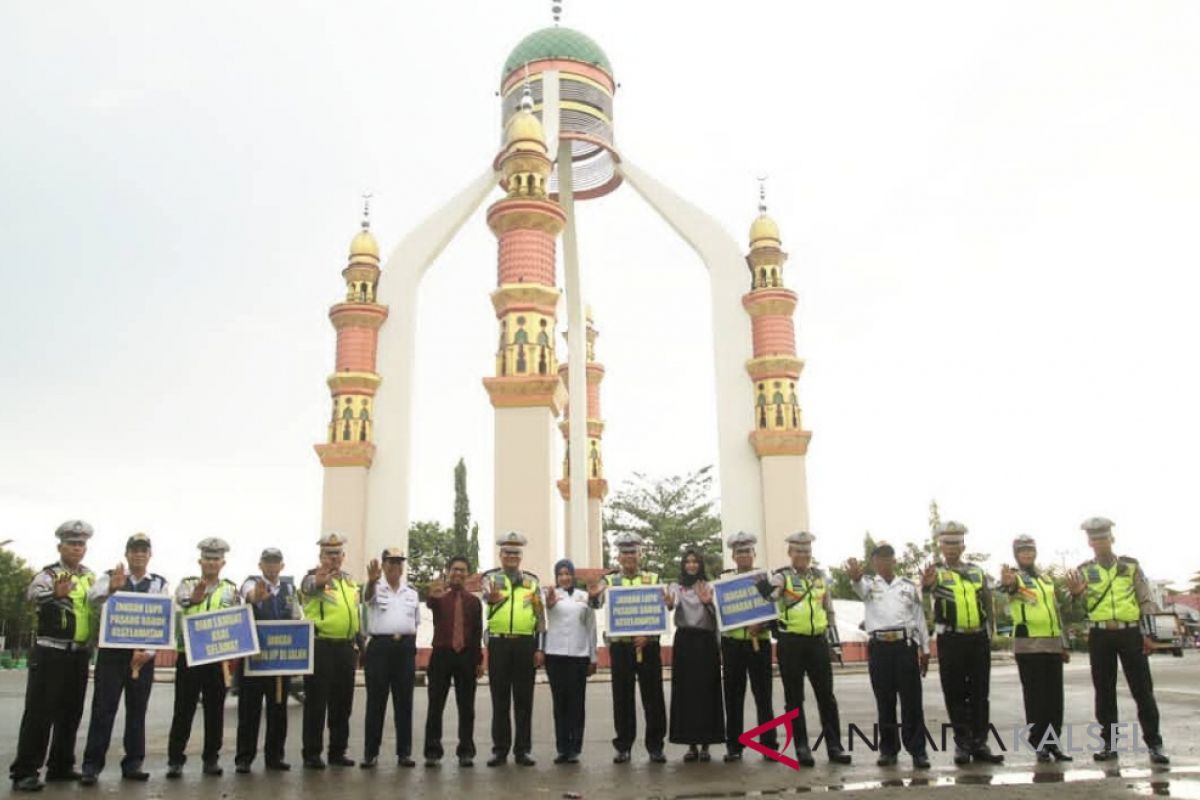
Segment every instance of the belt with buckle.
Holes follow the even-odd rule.
[[[415,639],[415,634],[378,634],[374,633],[370,634],[371,640],[403,641]]]
[[[908,636],[906,631],[901,629],[888,629],[884,630],[872,631],[870,635],[873,641],[894,642],[903,641],[907,640]]]
[[[1139,627],[1139,622],[1126,622],[1111,620],[1107,621],[1091,622],[1089,626],[1093,629],[1112,630],[1121,630]]]
[[[85,642],[76,642],[72,641],[68,642],[45,638],[38,638],[36,641],[37,646],[68,652],[84,652],[90,650],[89,643]]]
[[[952,627],[943,625],[938,627],[938,633],[958,634],[962,634],[966,635],[982,633],[985,629],[982,627]]]
[[[516,634],[492,633],[488,632],[488,638],[511,639],[524,639],[531,638],[533,634]]]

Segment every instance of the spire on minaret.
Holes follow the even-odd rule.
[[[361,226],[364,231],[370,229],[370,201],[373,195],[368,192],[362,195],[363,203],[363,217]]]
[[[767,209],[765,187],[767,176],[763,175],[758,178],[759,184],[759,201],[758,210],[761,216],[767,214]]]
[[[560,24],[563,7],[562,0],[552,0],[551,6],[553,19],[556,27]]]

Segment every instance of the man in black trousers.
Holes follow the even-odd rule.
[[[437,767],[444,753],[442,742],[442,715],[450,688],[453,682],[458,720],[458,741],[456,753],[460,767],[471,767],[476,753],[473,734],[477,680],[483,675],[482,626],[482,604],[479,598],[465,590],[465,584],[470,568],[468,560],[460,555],[449,560],[444,581],[434,581],[425,604],[432,611],[434,630],[431,654],[427,670],[428,704],[424,746],[425,766]]]

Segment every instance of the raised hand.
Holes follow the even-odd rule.
[[[123,563],[119,562],[112,571],[110,578],[109,590],[110,594],[124,588],[127,582],[127,577]]]
[[[590,584],[588,587],[588,593],[590,599],[598,598],[604,592],[607,587],[606,583],[602,581]]]
[[[73,583],[73,576],[68,572],[63,572],[55,579],[53,591],[56,599],[65,599],[70,593]]]
[[[255,588],[251,598],[251,603],[260,603],[267,599],[270,593],[266,581],[259,577],[255,582]]]
[[[1074,596],[1080,595],[1086,591],[1086,583],[1078,570],[1072,569],[1067,572],[1066,577],[1068,590]]]
[[[929,562],[924,566],[922,574],[922,586],[925,588],[930,588],[936,583],[937,571],[935,564],[933,562]]]
[[[372,584],[378,581],[382,575],[382,570],[379,559],[372,559],[367,566],[368,579]]]
[[[330,582],[332,575],[332,571],[325,567],[318,567],[314,574],[314,583],[317,588],[322,589]]]
[[[547,608],[553,608],[556,604],[558,602],[556,589],[552,587],[546,587],[544,591],[545,593],[545,604]]]
[[[714,597],[714,592],[713,590],[706,581],[699,581],[696,586],[696,594],[701,603],[706,604],[711,604]]]
[[[1001,569],[1001,584],[1006,587],[1010,588],[1015,586],[1017,578],[1016,572],[1008,564],[1002,564]]]
[[[208,585],[206,580],[201,578],[194,587],[190,597],[190,601],[192,605],[197,605],[203,601],[207,593]]]
[[[846,563],[846,568],[847,574],[852,582],[857,582],[864,576],[864,569],[861,563],[856,558],[850,558]]]
[[[494,605],[503,602],[505,596],[497,584],[492,583],[487,598],[487,603]]]
[[[428,596],[433,599],[439,599],[446,594],[446,588],[444,580],[440,578],[431,582],[428,591]]]

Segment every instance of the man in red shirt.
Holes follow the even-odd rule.
[[[456,556],[449,559],[444,580],[435,581],[430,587],[426,603],[433,613],[434,634],[431,657],[427,668],[428,710],[425,734],[425,762],[427,767],[437,766],[444,753],[442,745],[442,717],[450,686],[453,681],[458,715],[458,745],[456,751],[460,767],[472,767],[476,750],[473,737],[475,696],[477,681],[483,673],[482,628],[482,603],[478,597],[465,590],[465,583],[470,567],[467,557]]]

